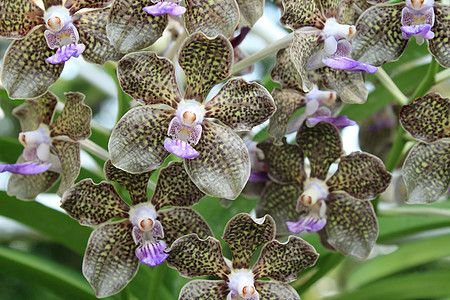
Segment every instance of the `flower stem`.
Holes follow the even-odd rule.
[[[435,78],[435,82],[438,83],[439,83],[445,80],[450,78],[450,69],[446,69],[436,74]]]
[[[106,161],[107,160],[109,159],[109,153],[101,147],[90,140],[86,139],[87,140],[82,140],[78,141],[80,142],[82,148],[92,154]]]
[[[379,67],[377,73],[376,71],[375,75],[379,81],[383,84],[396,100],[400,105],[404,105],[408,103],[408,98],[404,95],[393,81],[391,78],[382,67]]]
[[[435,216],[446,217],[450,218],[450,209],[437,208],[431,207],[399,207],[394,209],[388,210],[379,210],[380,214],[383,215],[387,216],[408,215],[431,216]]]

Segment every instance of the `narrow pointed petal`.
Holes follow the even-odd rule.
[[[182,47],[179,54],[178,60],[181,67],[185,72],[187,79],[187,83],[185,99],[194,99],[202,103],[209,91],[213,86],[227,78],[230,74],[231,68],[233,61],[233,52],[231,44],[224,36],[220,35],[211,40],[202,33],[195,33],[188,37]]]
[[[434,38],[428,41],[428,46],[430,53],[434,56],[438,63],[447,68],[450,68],[450,49],[449,45],[450,35],[449,25],[450,5],[443,5],[443,3],[434,3],[435,19],[435,23],[432,30],[435,34]]]
[[[320,26],[321,13],[316,5],[316,1],[304,0],[282,0],[283,8],[283,13],[280,19],[281,24],[286,27],[293,29],[297,29],[308,26],[315,27]]]
[[[61,202],[62,202],[61,207],[73,218],[79,221],[81,225],[90,226],[96,226],[114,218],[127,218],[130,206],[121,199],[113,185],[104,181],[96,185],[90,178],[79,182],[67,190],[62,197]]]
[[[429,203],[434,202],[446,195],[450,187],[450,139],[446,138],[428,144],[424,143],[417,144],[410,152],[404,163],[402,171],[403,177],[407,186],[408,192],[408,203]]]
[[[120,85],[124,91],[140,103],[149,105],[156,104],[165,104],[175,108],[177,103],[181,100],[181,95],[178,88],[175,77],[175,67],[167,58],[159,58],[154,52],[140,52],[126,55],[118,64],[117,72]],[[146,73],[141,71],[146,69]]]
[[[346,128],[344,127],[356,125],[356,122],[347,118],[346,114],[341,116],[337,117],[329,117],[325,116],[319,117],[308,118],[308,122],[314,124],[316,124],[322,121],[328,122],[334,125],[336,128],[341,129]]]
[[[322,62],[329,67],[334,69],[343,70],[354,72],[359,71],[365,71],[371,74],[373,74],[377,71],[377,67],[357,61],[354,60],[346,57],[338,57],[336,58],[328,58],[322,59]]]
[[[8,164],[0,165],[0,173],[5,172],[9,172],[15,174],[29,175],[33,175],[40,174],[48,170],[51,165],[49,164],[42,164],[26,162],[25,163],[13,164]]]
[[[32,1],[26,0],[19,0],[15,1],[3,0],[0,3],[1,10],[0,11],[0,36],[7,38],[22,38],[36,26],[43,23],[42,19],[44,11]]]
[[[193,280],[184,285],[180,292],[179,300],[190,300],[194,299],[205,300],[222,300],[226,297],[229,292],[228,284],[224,281],[210,280]]]
[[[196,158],[191,160],[185,159],[184,162],[187,173],[191,179],[201,191],[210,196],[233,200],[240,194],[249,178],[251,165],[248,151],[243,141],[236,133],[229,129],[205,120],[202,125],[203,128],[202,137],[196,147],[197,151],[201,154]]]
[[[150,106],[141,106],[128,111],[118,122],[112,132],[108,147],[112,164],[119,168],[131,173],[139,173],[154,170],[160,167],[169,154],[164,148],[163,143],[167,136],[167,129],[171,119],[173,118],[174,110],[160,109]]]
[[[22,132],[31,131],[35,130],[39,128],[40,124],[44,124],[49,125],[52,119],[56,105],[58,101],[56,97],[53,93],[49,92],[36,99],[28,100],[21,105],[13,109],[13,115],[18,118],[20,123]]]
[[[176,240],[169,249],[166,250],[170,255],[166,261],[170,267],[177,269],[181,276],[190,278],[198,276],[204,276],[208,275],[212,276],[216,276],[227,281],[227,277],[231,272],[224,259],[219,241],[211,236],[206,239],[201,239],[195,234],[188,234]]]
[[[238,131],[247,131],[267,120],[276,110],[275,104],[269,92],[262,86],[255,82],[249,83],[241,78],[236,78],[228,81],[220,90],[216,96],[205,104],[206,113],[205,117],[215,118],[232,129]]]
[[[259,294],[260,299],[269,300],[276,300],[280,299],[291,300],[300,300],[299,296],[295,289],[288,285],[277,282],[267,281],[255,281],[255,287]]]
[[[232,256],[232,265],[233,269],[248,269],[250,266],[250,261],[255,250],[262,245],[267,243],[275,238],[275,222],[269,215],[265,215],[263,218],[257,219],[253,219],[249,214],[241,213],[231,219],[226,225],[222,238],[228,245],[231,250]]]
[[[222,35],[230,39],[239,22],[239,11],[238,6],[235,0],[217,0],[213,1],[195,0],[186,0],[186,13],[184,14],[185,24],[187,30],[189,34],[196,32],[201,32],[210,37],[214,37],[217,35]]]
[[[336,127],[330,123],[326,122],[321,122],[311,128],[304,123],[297,134],[296,141],[310,161],[311,171],[310,177],[318,178],[324,181],[328,173],[328,170],[331,164],[344,154],[340,133]]]
[[[238,4],[240,13],[240,25],[243,26],[247,26],[252,27],[263,14],[264,8],[264,0],[251,1],[241,0],[235,0]]]
[[[102,8],[107,6],[114,0],[66,0],[64,4],[66,8],[70,9],[70,13],[73,14],[79,10],[85,8]]]
[[[52,146],[61,163],[62,171],[62,176],[59,188],[57,194],[60,196],[72,185],[78,176],[81,168],[80,151],[80,144],[74,141],[56,138],[52,140]]]
[[[95,291],[97,297],[101,298],[109,296],[117,293],[123,289],[135,275],[138,269],[139,261],[135,253],[136,246],[133,240],[131,232],[133,225],[127,221],[117,223],[107,224],[95,229],[89,239],[83,261],[83,274]]]
[[[170,209],[166,209],[158,211],[158,219],[161,223],[164,229],[164,239],[169,247],[177,238],[194,233],[201,239],[205,239],[213,234],[208,224],[200,214],[191,208],[181,207],[175,207]]]
[[[293,89],[303,93],[302,86],[302,78],[297,70],[295,65],[291,57],[291,48],[289,47],[284,49],[279,50],[276,56],[276,60],[274,65],[270,72],[270,75],[273,81],[280,83],[283,89]]]
[[[327,242],[334,248],[345,255],[353,255],[362,258],[366,258],[369,254],[375,244],[378,234],[378,225],[376,216],[371,203],[367,201],[360,201],[350,197],[343,193],[331,193],[327,200],[327,224],[325,228],[328,238]]]
[[[142,10],[145,6],[155,4],[150,0],[141,1],[139,0],[132,1],[126,0],[117,0],[113,3],[106,28],[108,37],[112,44],[118,52],[126,53],[131,51],[135,51],[143,49],[153,44],[161,37],[164,30],[168,24],[168,15],[157,16],[153,16]]]
[[[40,26],[30,33],[23,39],[13,41],[6,52],[3,60],[1,76],[1,81],[10,98],[15,99],[26,99],[38,97],[45,93],[48,89],[58,78],[63,68],[64,64],[58,64],[56,65],[48,63],[45,59],[53,54],[53,50],[49,49],[46,42],[43,33],[46,27]]]
[[[183,163],[173,161],[166,167],[162,169],[159,174],[157,183],[151,202],[157,210],[165,206],[191,206],[199,202],[199,200],[205,196],[205,194],[199,190],[195,184],[191,180],[185,170]]]

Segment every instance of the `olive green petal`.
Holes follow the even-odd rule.
[[[309,92],[313,88],[313,84],[308,78],[306,67],[308,61],[317,48],[321,44],[322,40],[320,35],[320,31],[311,31],[307,32],[295,32],[292,46],[290,52],[292,61],[295,67],[298,72],[300,78],[300,82],[301,90],[305,92]]]
[[[450,137],[450,98],[444,98],[436,93],[429,93],[423,97],[415,99],[415,100],[407,105],[403,106],[400,115],[400,122],[404,129],[410,133],[415,138],[425,142],[432,142],[438,139]]]
[[[59,77],[64,67],[64,63],[56,64],[47,63],[45,59],[51,56],[56,52],[48,47],[43,34],[46,26],[39,26],[22,39],[13,41],[6,51],[2,65],[1,81],[8,94],[11,99],[28,99],[38,97],[45,93],[48,89]]]
[[[410,152],[403,165],[402,174],[408,190],[408,203],[429,203],[434,202],[446,195],[450,187],[450,139],[446,138],[428,144],[424,143],[417,144]]]
[[[230,74],[231,68],[233,61],[233,50],[231,44],[224,36],[220,35],[211,40],[202,33],[195,33],[187,38],[180,51],[178,58],[179,64],[186,74],[187,80],[185,99],[194,99],[202,103],[209,91],[213,86],[227,78]]]
[[[189,177],[182,162],[173,161],[166,167],[161,169],[158,178],[156,187],[151,200],[151,202],[155,207],[156,211],[165,206],[191,206],[199,202],[205,195],[204,193],[199,190]]]
[[[222,249],[219,241],[211,236],[205,239],[201,239],[195,234],[189,234],[175,240],[171,247],[167,248],[165,252],[170,254],[166,261],[169,266],[178,270],[178,271],[182,276],[190,278],[200,276],[216,276],[226,281],[228,276],[231,272],[222,255]]]
[[[296,211],[297,201],[302,192],[302,187],[297,185],[290,184],[284,185],[273,182],[266,187],[256,206],[256,216],[259,217],[269,214],[275,220],[276,226],[276,236],[285,236],[291,234],[284,222],[289,221],[297,222],[300,214]]]
[[[66,100],[64,108],[56,120],[49,127],[52,137],[59,136],[67,136],[74,140],[79,140],[88,138],[91,134],[90,123],[92,116],[92,112],[91,108],[83,103],[85,97],[82,93],[76,92],[65,93]]]
[[[263,0],[255,0],[251,1],[245,0],[235,0],[238,4],[240,13],[240,25],[243,26],[247,26],[252,27],[263,14],[264,10],[264,5],[265,1]]]
[[[338,14],[338,10],[339,6],[342,1],[343,0],[315,0],[316,4],[319,8],[322,13],[323,16],[327,18],[335,18]]]
[[[304,170],[304,155],[302,149],[298,145],[292,144],[288,144],[284,137],[280,146],[275,145],[271,140],[266,140],[258,144],[258,148],[262,149],[264,153],[264,160],[267,164],[269,168],[269,176],[273,181],[281,183],[295,183],[302,185],[304,180],[307,178]]]
[[[92,226],[96,226],[114,218],[127,218],[130,208],[128,204],[123,201],[112,184],[103,181],[98,184],[93,183],[92,179],[88,178],[79,182],[67,190],[63,195],[61,201],[62,202],[61,207],[73,218],[78,220],[81,225]]]
[[[357,35],[352,40],[352,58],[358,61],[377,66],[381,66],[387,62],[398,60],[405,50],[408,44],[409,40],[402,37],[401,25],[402,10],[405,6],[403,2],[395,5],[383,5],[375,6],[365,11],[359,18],[356,24]]]
[[[378,235],[378,225],[376,216],[371,203],[367,201],[362,201],[352,198],[344,193],[331,193],[326,200],[327,210],[327,221],[325,228],[328,238],[327,242],[334,248],[345,255],[353,255],[362,258],[366,258],[370,253],[374,245]]]
[[[265,215],[263,218],[257,219],[253,219],[249,214],[241,213],[232,218],[226,225],[222,238],[228,245],[231,250],[232,256],[232,265],[233,269],[248,269],[250,266],[250,261],[254,252],[262,245],[267,243],[274,239],[275,235],[275,222],[269,215]]]
[[[73,14],[79,10],[85,8],[102,8],[108,6],[114,0],[66,0],[64,6],[69,9],[70,9],[70,13]]]
[[[41,124],[49,125],[52,119],[54,112],[56,106],[58,101],[56,97],[53,93],[49,92],[36,99],[31,99],[13,109],[12,114],[18,118],[20,123],[22,132],[31,131],[38,129]]]
[[[83,261],[83,274],[95,291],[96,296],[100,298],[109,296],[117,293],[123,289],[135,275],[138,269],[139,264],[139,260],[135,254],[136,246],[132,237],[132,229],[133,225],[127,220],[126,221],[103,225],[92,232],[88,242]]]
[[[62,169],[62,176],[61,180],[60,185],[56,193],[60,196],[72,185],[78,176],[81,168],[80,151],[80,144],[74,141],[65,139],[54,138],[52,141],[52,149],[54,150],[60,161]]]
[[[154,170],[160,167],[169,154],[165,149],[163,144],[165,139],[168,138],[167,131],[170,122],[174,115],[174,110],[160,109],[150,106],[141,106],[130,110],[119,120],[112,132],[109,142],[108,147],[112,164],[119,168],[131,173],[140,173]]]
[[[63,0],[42,0],[45,10],[48,10],[51,6],[55,6],[62,5]]]
[[[175,67],[167,58],[159,58],[154,52],[139,52],[129,54],[124,57],[118,62],[117,75],[121,88],[128,94],[140,103],[149,105],[156,104],[165,104],[175,108],[177,104],[181,99],[181,95],[178,88],[175,76]]]
[[[255,82],[249,83],[241,78],[235,78],[229,80],[220,90],[216,96],[205,104],[206,113],[205,117],[215,118],[232,129],[238,131],[247,131],[267,120],[275,112],[276,107],[271,95],[263,86]]]
[[[33,27],[44,23],[42,19],[44,11],[32,1],[26,0],[17,0],[13,1],[9,0],[0,0],[0,36],[6,38],[23,38]]]
[[[194,148],[199,152],[199,156],[193,159],[184,159],[185,168],[190,178],[201,191],[209,196],[228,199],[232,200],[238,197],[248,180],[251,166],[248,150],[241,138],[234,132],[230,129],[213,123],[205,119],[202,125],[203,131],[199,142]]]
[[[303,270],[314,265],[319,255],[313,247],[302,239],[294,236],[289,236],[288,241],[284,243],[274,240],[264,246],[258,259],[252,270],[256,280],[257,279],[266,277],[286,283],[291,282],[297,279],[297,274]]]
[[[117,168],[109,160],[104,163],[104,171],[106,180],[112,181],[116,182],[125,187],[128,191],[132,201],[133,205],[140,203],[144,203],[148,202],[147,193],[147,188],[148,182],[153,171],[137,174],[133,174],[129,173]]]
[[[196,32],[201,32],[210,37],[214,37],[218,35],[222,35],[230,39],[239,22],[239,9],[235,0],[185,0],[186,8],[186,12],[183,14],[186,28],[189,34]]]
[[[341,190],[360,200],[369,200],[374,198],[379,194],[386,190],[389,185],[392,176],[386,169],[381,159],[373,155],[362,152],[352,152],[351,154],[341,157],[337,170],[330,179],[328,179],[326,183],[329,187],[329,192]]]
[[[317,178],[324,181],[328,173],[328,170],[331,164],[344,154],[341,138],[339,131],[333,124],[326,122],[320,122],[313,127],[308,127],[305,122],[297,133],[296,142],[301,148],[310,161],[311,172],[309,177]]]
[[[208,238],[210,236],[214,236],[208,224],[200,214],[191,208],[179,207],[161,210],[157,212],[159,221],[161,222],[164,232],[164,240],[169,247],[176,239],[185,235],[193,233],[197,234],[199,238],[204,239]]]
[[[302,78],[298,72],[294,63],[291,57],[291,47],[279,50],[276,56],[275,64],[274,65],[270,72],[270,75],[273,81],[280,83],[283,89],[293,89],[298,91],[303,92],[302,87]]]
[[[107,36],[106,30],[106,26],[110,9],[108,8],[101,9],[98,9],[76,14],[73,18],[75,19],[73,23],[78,30],[80,38],[79,42],[84,44],[86,48],[82,54],[83,58],[90,63],[103,64],[108,61],[118,61],[123,55],[115,50],[114,46],[110,42]]]
[[[108,37],[118,52],[126,53],[130,51],[134,51],[143,49],[155,43],[162,35],[168,24],[168,13],[161,16],[153,16],[142,10],[145,6],[150,6],[156,4],[151,0],[136,0],[132,1],[126,0],[117,0],[113,3],[106,28]]]
[[[269,124],[267,130],[268,134],[274,138],[274,145],[281,145],[283,144],[282,140],[286,133],[287,125],[292,115],[300,108],[306,105],[306,98],[300,93],[296,90],[288,89],[282,89],[275,87],[272,93],[273,98],[277,109],[273,115],[270,119]]]
[[[318,26],[323,26],[321,23],[321,18],[323,19],[318,7],[316,5],[315,1],[311,0],[282,0],[283,12],[280,21],[283,26],[293,29],[297,29],[308,26],[322,28]]]
[[[447,68],[450,68],[450,6],[439,3],[434,3],[435,19],[435,23],[431,30],[431,31],[435,33],[435,38],[428,40],[428,48],[430,52],[436,59],[438,63]]]
[[[230,292],[228,285],[225,281],[211,280],[193,280],[184,285],[180,292],[178,300],[190,300],[194,299],[197,300],[223,300]]]
[[[300,300],[299,296],[293,287],[282,283],[269,281],[255,281],[255,288],[259,295],[260,299],[269,300],[277,300],[281,299],[286,300]]]

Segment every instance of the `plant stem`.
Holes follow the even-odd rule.
[[[450,69],[446,69],[436,74],[435,78],[435,82],[438,83],[439,83],[445,80],[450,78]]]
[[[87,140],[82,140],[78,141],[80,142],[82,148],[92,154],[106,161],[107,160],[109,159],[109,153],[101,147],[90,140],[86,139]]]
[[[387,216],[408,215],[431,216],[437,216],[450,218],[450,209],[437,208],[429,207],[399,207],[394,209],[388,210],[379,210],[380,214],[383,215]]]
[[[375,75],[379,81],[383,84],[396,100],[400,105],[404,105],[408,103],[408,98],[404,95],[393,81],[391,78],[382,67],[379,67],[377,73],[376,71]]]

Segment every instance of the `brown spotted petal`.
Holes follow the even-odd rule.
[[[163,143],[167,136],[167,129],[170,122],[174,115],[174,110],[160,109],[150,106],[141,106],[128,111],[118,122],[112,132],[108,146],[111,162],[117,167],[131,173],[140,173],[157,169],[161,166],[165,159],[169,154],[164,148]]]
[[[216,0],[212,1],[198,0],[186,0],[186,11],[184,15],[186,30],[191,34],[195,32],[201,32],[210,37],[214,37],[218,35],[222,35],[230,39],[239,22],[239,11],[238,6],[235,0]]]
[[[151,0],[117,0],[113,3],[106,28],[108,37],[111,42],[115,47],[118,52],[126,53],[130,51],[134,51],[143,49],[151,45],[161,37],[168,23],[168,14],[157,16],[153,16],[142,10],[143,7],[150,6],[156,4]]]
[[[83,103],[85,97],[83,94],[76,92],[65,93],[66,100],[64,108],[56,120],[49,127],[52,137],[57,136],[67,136],[74,140],[79,140],[88,138],[91,134],[90,123],[92,116],[92,112],[91,108]]]
[[[275,235],[275,222],[269,215],[265,215],[263,218],[257,219],[253,219],[249,214],[241,213],[232,218],[226,225],[222,238],[228,245],[231,250],[232,256],[232,265],[233,269],[248,269],[250,266],[250,261],[255,250],[262,245],[265,244],[274,239]]]
[[[283,9],[283,13],[280,19],[281,24],[284,26],[295,30],[306,26],[317,27],[321,25],[320,22],[321,18],[323,19],[318,7],[316,5],[316,1],[310,0],[282,0]]]
[[[65,139],[54,138],[52,141],[52,149],[54,150],[60,161],[62,169],[62,176],[60,184],[57,193],[60,196],[72,185],[78,176],[81,168],[80,151],[80,144],[74,141]]]
[[[343,0],[317,0],[314,2],[319,3],[320,7],[320,11],[323,13],[321,14],[327,18],[332,18],[337,16],[339,6],[342,1]]]
[[[92,226],[96,226],[114,218],[127,218],[130,208],[128,204],[123,201],[112,184],[103,181],[102,183],[96,184],[89,178],[79,182],[67,190],[62,197],[62,202],[61,207],[73,218],[79,221],[81,225]]]
[[[296,69],[296,67],[291,57],[291,48],[289,47],[284,49],[279,50],[276,56],[276,60],[274,65],[270,72],[270,75],[273,81],[280,83],[283,89],[293,89],[302,92],[302,78]]]
[[[204,107],[207,113],[205,117],[215,118],[234,130],[239,131],[247,131],[267,120],[276,110],[275,104],[269,92],[262,86],[255,82],[249,83],[241,78],[236,78],[230,80],[223,86],[215,97],[206,103]]]
[[[246,26],[253,27],[253,26],[259,18],[263,15],[264,7],[264,0],[255,0],[251,1],[245,0],[235,0],[238,4],[240,13],[240,25],[242,26]]]
[[[296,139],[297,144],[301,147],[303,151],[308,158],[310,162],[311,171],[310,176],[324,181],[328,173],[328,170],[331,164],[344,154],[341,138],[339,131],[333,124],[326,122],[320,122],[311,128],[304,123],[297,134]]]
[[[383,65],[384,63],[397,60],[404,52],[409,40],[402,37],[401,25],[402,11],[406,4],[403,3],[392,5],[382,5],[374,6],[364,12],[359,18],[356,24],[357,34],[352,40],[352,58],[358,61],[377,66]]]
[[[408,202],[413,203],[429,203],[434,202],[446,195],[450,187],[450,139],[446,138],[428,144],[424,143],[417,144],[410,152],[404,163],[402,171],[405,182],[407,186],[408,194]]]
[[[206,239],[201,239],[195,234],[188,234],[176,240],[171,247],[164,251],[170,254],[166,261],[169,266],[177,269],[182,276],[192,278],[192,277],[209,275],[212,276],[216,276],[227,281],[227,277],[231,272],[230,268],[227,265],[222,255],[222,249],[219,241],[211,236]]]
[[[26,99],[38,97],[45,93],[48,89],[59,77],[64,65],[63,63],[57,64],[51,64],[45,61],[49,57],[56,51],[49,49],[43,34],[45,27],[40,26],[31,32],[23,39],[13,41],[6,52],[3,60],[1,76],[1,81],[10,98],[15,99]]]
[[[326,236],[328,237],[327,242],[336,250],[346,255],[353,255],[363,259],[368,256],[374,245],[378,235],[378,225],[376,216],[371,203],[367,201],[361,201],[353,198],[343,193],[331,193],[326,200],[327,210],[327,222],[325,226]]]
[[[33,27],[44,23],[42,19],[44,11],[32,1],[26,0],[18,0],[14,1],[8,0],[0,0],[0,36],[7,38],[23,38]]]
[[[199,202],[199,200],[205,196],[205,194],[199,190],[189,177],[182,162],[177,162],[173,161],[166,167],[161,169],[158,178],[157,184],[151,202],[155,207],[156,211],[165,206],[191,206]]]
[[[118,77],[121,88],[128,94],[140,103],[149,105],[156,104],[165,104],[175,108],[181,97],[177,84],[175,76],[175,68],[169,60],[165,58],[159,58],[154,52],[139,52],[129,54],[119,61],[117,72]]]
[[[62,5],[63,0],[42,0],[45,10],[48,10],[50,7],[55,6]]]
[[[255,279],[266,277],[279,281],[287,283],[296,280],[299,272],[314,265],[319,255],[313,247],[302,239],[294,236],[290,236],[287,242],[284,243],[274,240],[264,246],[256,264],[253,266],[252,271],[255,276]]]
[[[95,291],[97,297],[101,298],[109,296],[117,293],[124,288],[135,275],[139,264],[139,260],[135,254],[136,246],[131,233],[133,225],[127,220],[121,222],[103,225],[92,232],[88,242],[83,262],[83,274]]]
[[[438,63],[447,68],[450,68],[450,51],[449,47],[450,33],[450,6],[442,3],[434,3],[435,19],[435,23],[431,30],[435,33],[435,38],[428,40],[428,48],[430,52],[436,59]]]
[[[187,83],[185,99],[195,99],[200,102],[204,100],[209,91],[213,86],[222,81],[230,75],[231,67],[233,60],[233,52],[231,44],[224,36],[220,35],[211,40],[202,33],[195,33],[188,37],[182,47],[179,54],[178,60],[181,67],[185,72],[187,79]],[[201,1],[206,3],[206,1]]]
[[[415,138],[425,142],[432,142],[438,139],[445,138],[450,138],[450,98],[444,98],[436,93],[429,93],[423,97],[415,99],[415,100],[407,105],[403,106],[400,115],[400,122],[404,129],[410,133]]]
[[[124,55],[115,51],[115,48],[111,45],[106,33],[106,27],[110,8],[105,8],[103,9],[98,9],[76,14],[73,18],[76,20],[73,23],[79,32],[80,39],[80,43],[83,43],[86,47],[82,55],[86,61],[97,64],[103,64],[108,61],[117,61]]]
[[[230,129],[205,120],[202,125],[203,130],[201,138],[195,149],[201,154],[194,159],[185,159],[184,162],[186,170],[190,178],[201,191],[208,195],[213,197],[224,198],[232,200],[238,197],[247,182],[250,175],[250,160],[247,148],[241,138],[235,132]]]
[[[260,299],[269,300],[277,300],[281,299],[288,300],[300,300],[299,296],[295,289],[288,285],[282,283],[270,281],[255,281],[255,288],[259,295]]]
[[[129,173],[117,168],[109,160],[105,162],[104,168],[105,178],[110,181],[114,181],[125,187],[128,191],[133,204],[134,205],[141,203],[145,203],[148,201],[147,196],[147,185],[151,175],[152,175],[153,171],[137,174],[133,174]]]
[[[64,4],[66,8],[70,9],[70,13],[73,14],[79,10],[83,8],[102,8],[107,6],[114,0],[66,0]]]
[[[299,216],[296,210],[297,202],[298,197],[302,194],[302,189],[300,186],[291,184],[284,185],[272,182],[265,189],[255,208],[257,217],[260,217],[270,213],[276,224],[276,232],[277,236],[289,235],[290,233],[285,223],[288,221],[297,222]]]
[[[53,93],[49,92],[38,98],[28,100],[21,105],[14,108],[12,112],[14,116],[18,118],[20,123],[22,132],[31,131],[35,130],[39,128],[40,124],[44,124],[49,125],[52,119],[56,105],[58,101],[56,97]]]
[[[230,291],[228,285],[225,281],[209,280],[193,280],[184,285],[180,292],[179,300],[190,300],[194,299],[203,300],[223,300],[228,295]]]

